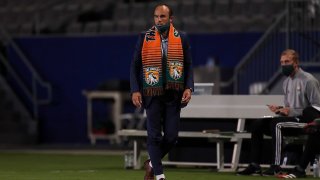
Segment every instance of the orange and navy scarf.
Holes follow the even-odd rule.
[[[164,89],[183,90],[184,86],[184,74],[183,51],[182,47],[181,38],[177,30],[176,30],[171,23],[168,36],[168,49],[166,63],[165,82],[163,78],[162,58],[161,37],[159,33],[154,26],[146,32],[143,44],[142,51],[142,61],[144,81],[143,84],[143,91],[144,95],[148,96],[152,96],[163,95]]]

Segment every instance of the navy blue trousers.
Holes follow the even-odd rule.
[[[161,96],[153,97],[151,103],[146,107],[147,121],[147,131],[148,135],[147,140],[147,147],[155,175],[163,174],[163,167],[161,161],[164,156],[168,153],[177,142],[179,128],[181,105],[181,96],[176,92],[170,91]],[[163,135],[161,134],[163,130]]]

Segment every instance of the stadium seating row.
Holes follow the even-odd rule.
[[[150,26],[152,19],[152,11],[157,2],[153,1],[132,1],[92,0],[88,1],[82,0],[68,0],[64,1],[54,0],[49,1],[33,0],[28,1],[16,0],[8,1],[4,0],[0,0],[0,22],[7,30],[13,34],[63,33],[86,33],[139,32]],[[171,6],[174,12],[176,27],[191,32],[222,32],[229,31],[233,32],[254,31],[263,31],[285,7],[284,0],[218,0],[214,1],[208,0],[178,0],[172,1],[167,0],[166,3]]]

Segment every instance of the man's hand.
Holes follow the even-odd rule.
[[[181,104],[186,105],[188,104],[191,99],[191,90],[189,89],[185,89],[183,93],[182,100],[181,99]]]
[[[142,104],[142,96],[140,92],[134,92],[132,95],[132,101],[134,105],[138,108],[141,108]]]
[[[288,116],[290,111],[290,108],[289,107],[286,107],[278,109],[279,110],[274,113],[279,114],[283,116]]]
[[[288,116],[289,114],[290,108],[288,107],[279,106],[275,105],[266,105],[269,107],[270,111],[275,112],[273,113],[278,114],[284,116]]]
[[[278,112],[279,109],[283,108],[283,106],[273,105],[267,105],[270,111],[274,112],[274,113]]]

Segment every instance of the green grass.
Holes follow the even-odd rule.
[[[0,152],[0,180],[142,180],[144,175],[144,170],[127,170],[123,168],[123,156],[119,155],[77,155],[49,153],[20,153]],[[274,177],[264,177],[242,176],[237,176],[233,173],[218,173],[206,168],[173,168],[165,167],[165,174],[168,180],[173,180],[231,180],[235,179],[242,180],[277,179]]]

